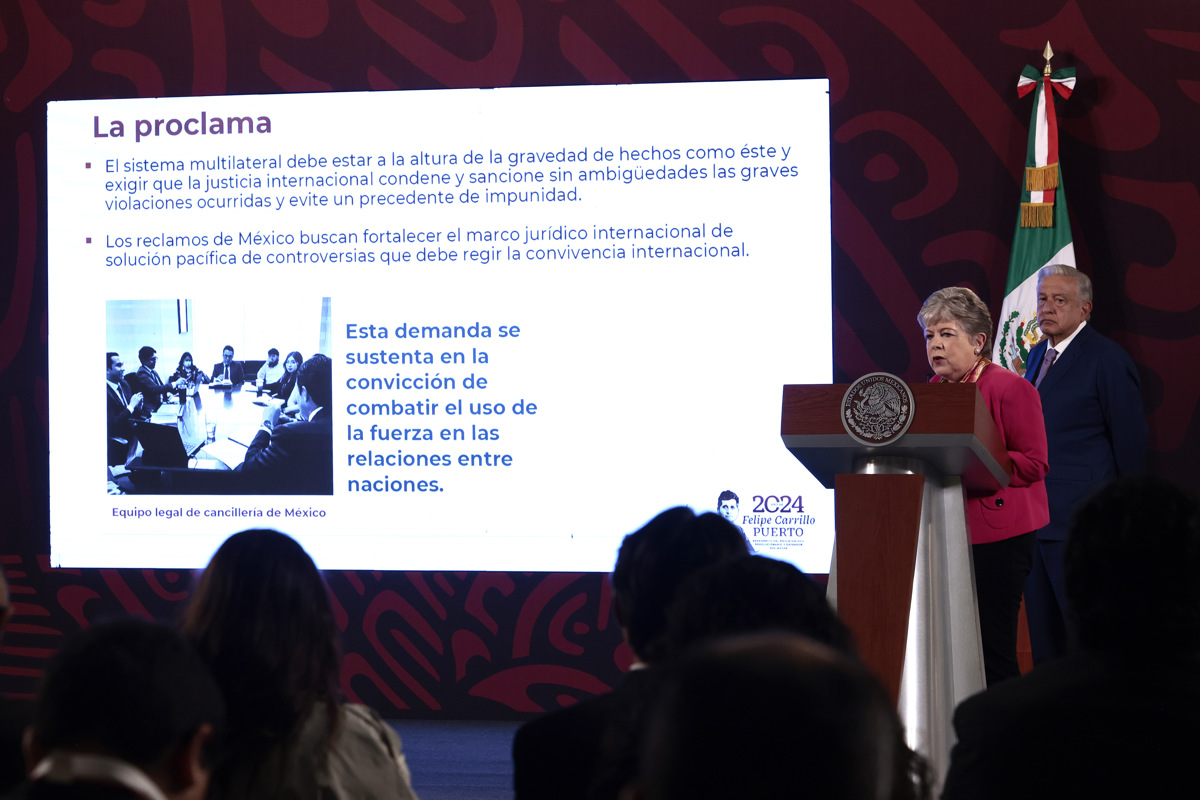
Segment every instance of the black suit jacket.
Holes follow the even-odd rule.
[[[1127,353],[1088,324],[1080,331],[1065,352],[1051,366],[1039,388],[1047,438],[1050,469],[1046,481],[1051,522],[1037,533],[1040,540],[1066,541],[1072,511],[1098,489],[1118,477],[1140,474],[1144,471],[1148,434],[1137,369]],[[1024,377],[1034,383],[1049,343],[1047,339],[1032,350]]]
[[[997,684],[961,703],[953,716],[957,737],[943,795],[944,800],[1006,798],[1176,797],[1195,792],[1194,760],[1200,749],[1200,657],[1163,657],[1150,652],[1111,654],[1083,651],[1040,665],[1027,675]]]
[[[124,393],[124,400],[106,383],[107,417],[109,435],[128,438],[133,436],[134,430],[131,419],[134,415],[129,410],[127,403],[132,397],[134,392],[127,382],[123,380],[118,384]]]
[[[231,361],[229,368],[232,383],[236,385],[244,383],[244,374],[241,362],[237,361]],[[223,378],[225,371],[223,362],[218,362],[214,365],[213,370],[210,374],[212,381],[217,381]]]
[[[117,439],[123,439],[130,444],[137,438],[133,422],[136,418],[129,410],[126,404],[106,383],[106,405],[108,448],[108,465],[125,464],[129,449],[129,444],[122,445]],[[119,384],[125,395],[126,401],[132,398],[134,392],[124,380]]]
[[[277,426],[271,434],[260,429],[247,451],[246,457],[240,469],[247,477],[250,490],[265,494],[296,494],[329,495],[333,493],[332,460],[332,419],[328,409],[321,409],[311,421],[299,421]]]
[[[172,391],[169,385],[162,382],[161,377],[152,369],[144,365],[136,372],[126,374],[126,380],[134,392],[141,392],[144,396],[144,404],[146,409],[151,412],[155,411],[161,406],[164,397]]]

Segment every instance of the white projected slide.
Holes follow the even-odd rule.
[[[622,537],[673,504],[716,512],[723,491],[738,495],[724,504],[756,550],[818,573],[828,570],[833,534],[833,499],[786,450],[779,436],[782,385],[829,382],[832,378],[828,82],[815,80],[51,102],[48,113],[49,337],[52,561],[70,567],[201,567],[227,534],[250,527],[276,527],[298,538],[325,569],[610,571]],[[272,432],[270,459],[252,441],[276,386],[260,394],[254,382],[270,347],[287,355],[330,357],[333,387],[307,425],[326,424],[325,439]],[[229,375],[231,386],[195,379],[122,415],[133,389],[107,386],[108,410],[100,407],[100,353],[117,352],[125,374],[137,371],[142,347],[156,350],[156,375],[169,384],[186,351],[205,379]],[[123,496],[108,494],[99,469],[105,456]]]

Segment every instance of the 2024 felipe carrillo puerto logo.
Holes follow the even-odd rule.
[[[805,533],[804,527],[816,524],[816,518],[810,514],[789,515],[785,514],[766,515],[748,514],[743,517],[743,529],[752,539],[755,547],[759,548],[762,539],[790,539],[790,546],[803,545],[801,540]]]
[[[907,384],[898,377],[889,373],[877,372],[865,375],[852,383],[845,392],[842,403],[842,420],[846,432],[859,443],[870,446],[880,446],[889,444],[904,435],[911,423],[914,409],[914,398]]]
[[[804,512],[803,496],[796,494],[756,494],[752,496],[751,513],[741,516],[741,528],[750,538],[756,550],[785,548],[804,545],[804,526],[816,525],[816,517]]]

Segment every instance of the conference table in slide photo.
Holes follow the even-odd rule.
[[[272,403],[283,403],[268,393],[259,394],[254,384],[224,384],[215,382],[198,386],[185,397],[172,393],[148,421],[137,424],[138,442],[134,456],[128,463],[130,478],[139,493],[156,494],[234,494],[246,492],[245,481],[237,469],[242,464],[248,448],[261,424],[265,407]]]

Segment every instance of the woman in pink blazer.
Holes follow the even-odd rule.
[[[1050,520],[1044,479],[1048,471],[1047,443],[1040,398],[1033,386],[1015,373],[991,363],[986,355],[993,324],[986,305],[970,289],[950,287],[931,294],[917,316],[925,335],[928,361],[934,373],[931,382],[976,382],[1011,460],[1012,475],[1009,486],[989,495],[967,495],[966,513],[971,539],[987,684],[1019,675],[1016,648],[1017,620],[1025,580],[1030,570],[1036,531]]]

